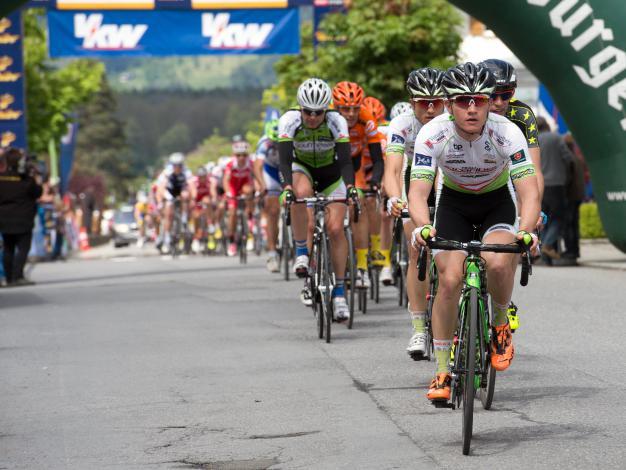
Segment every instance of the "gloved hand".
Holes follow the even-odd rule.
[[[357,204],[361,195],[359,190],[355,187],[349,187],[348,190],[347,195],[349,199],[351,199],[354,204]]]
[[[538,236],[534,233],[529,232],[521,230],[517,232],[516,238],[524,243],[525,246],[530,248],[531,253],[534,253],[537,248],[538,244]]]
[[[406,202],[395,196],[388,198],[387,205],[387,210],[388,214],[394,217],[400,217],[402,209],[406,207]]]
[[[412,233],[411,241],[413,246],[418,249],[420,245],[425,247],[426,243],[426,240],[435,236],[436,231],[432,225],[428,224],[416,228]]]
[[[279,203],[282,205],[288,205],[294,202],[295,200],[295,196],[292,189],[288,188],[282,191],[279,197]]]

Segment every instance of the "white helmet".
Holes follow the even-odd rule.
[[[398,116],[402,114],[404,114],[408,112],[412,112],[413,110],[409,102],[397,102],[391,109],[390,114],[390,118],[393,119]]]
[[[168,160],[170,164],[175,165],[181,165],[184,163],[185,159],[184,155],[179,152],[175,152],[177,153],[173,153],[170,155]]]
[[[210,173],[211,173],[214,168],[215,168],[216,164],[215,162],[211,161],[209,161],[209,162],[205,164],[205,168],[209,174]]]
[[[232,150],[233,154],[249,154],[250,148],[250,146],[247,141],[243,140],[239,140],[241,141],[236,141],[232,143]]]
[[[299,87],[297,93],[297,101],[301,107],[316,110],[320,110],[327,109],[330,103],[332,96],[332,91],[328,84],[324,81],[318,78],[310,78],[303,82]]]

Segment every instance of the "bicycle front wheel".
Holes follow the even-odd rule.
[[[464,344],[462,350],[464,355],[462,363],[464,367],[463,392],[462,396],[463,410],[462,434],[463,448],[463,454],[468,456],[470,449],[473,424],[473,416],[475,389],[476,344],[477,340],[478,304],[478,294],[476,290],[471,288],[469,298],[469,305],[466,312],[467,318]]]
[[[286,223],[286,219],[285,212],[283,212],[281,236],[281,255],[284,274],[284,280],[289,282],[290,272],[290,264],[291,250],[289,238],[289,227]]]
[[[356,263],[352,232],[349,226],[345,231],[348,247],[348,257],[347,270],[349,289],[347,299],[349,306],[350,315],[347,326],[348,329],[352,329],[354,319],[355,305],[356,268]]]
[[[328,246],[328,241],[325,234],[321,233],[320,235],[321,257],[322,266],[320,282],[321,283],[322,299],[322,303],[324,307],[325,335],[326,343],[330,343],[331,339],[332,315],[332,289],[330,267],[330,262]]]
[[[486,384],[480,388],[479,395],[482,405],[485,410],[489,410],[491,408],[495,389],[496,370],[491,367],[490,345],[491,343],[489,333],[487,330],[487,337],[485,338],[484,345],[485,350],[484,355],[485,359],[486,377]],[[493,304],[492,302],[490,311],[493,312]]]

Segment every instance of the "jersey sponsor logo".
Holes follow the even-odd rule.
[[[395,134],[393,134],[391,139],[391,143],[394,144],[405,144],[405,140],[402,136]]]
[[[449,160],[446,160],[446,163],[453,164],[462,164],[466,163],[466,161],[461,159],[453,159]]]
[[[430,156],[425,155],[421,154],[415,154],[414,163],[415,166],[431,166],[432,162],[432,157]]]
[[[485,143],[484,147],[485,151],[490,152],[492,151],[491,146],[489,142],[490,141],[485,141]]]
[[[509,157],[513,164],[520,163],[526,161],[526,158],[524,150],[520,150]]]
[[[511,180],[515,181],[516,180],[524,178],[528,176],[530,176],[535,175],[535,171],[534,168],[526,168],[528,169],[514,173],[511,174]]]
[[[440,131],[439,133],[432,137],[431,137],[424,142],[429,148],[433,149],[435,145],[441,142],[445,139],[445,131]]]
[[[453,144],[453,146],[454,150],[458,151],[463,150],[463,145],[459,144]]]
[[[230,13],[206,13],[202,15],[202,36],[211,39],[209,45],[210,49],[236,49],[259,48],[266,46],[266,40],[274,28],[274,24],[270,23],[229,23],[230,19]]]
[[[90,50],[132,50],[137,49],[139,42],[148,29],[148,25],[144,24],[103,24],[103,15],[99,13],[87,14],[82,13],[74,15],[74,34],[76,38],[83,39],[82,48]]]
[[[496,160],[490,159],[485,158],[484,161],[484,163],[491,164],[496,164],[497,162]]]

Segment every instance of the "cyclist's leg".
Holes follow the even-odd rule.
[[[270,255],[275,255],[278,236],[278,224],[280,209],[278,198],[281,191],[281,187],[278,175],[278,170],[268,166],[264,165],[263,175],[267,194],[265,198],[265,214],[267,221],[267,247]]]
[[[391,262],[391,256],[390,258],[391,251],[393,228],[394,219],[387,213],[386,206],[386,197],[383,197],[383,202],[380,208],[381,221],[380,238],[380,251],[384,258],[383,263],[383,270],[381,273],[381,280],[385,283],[392,283]]]
[[[291,224],[293,233],[294,243],[296,251],[296,257],[301,256],[308,256],[309,251],[307,245],[308,232],[310,229],[310,223],[312,222],[305,204],[293,204],[291,207]],[[294,165],[293,184],[294,194],[296,198],[312,197],[313,193],[313,187],[312,180],[309,174],[303,169]]]
[[[371,254],[373,260],[373,264],[379,266],[383,266],[383,256],[381,252],[381,215],[379,209],[378,198],[372,197],[370,198],[366,198],[366,206],[369,228],[369,239]]]
[[[366,198],[362,197],[361,202],[362,214],[355,223],[352,217],[352,225],[356,258],[356,266],[363,276],[366,273],[368,268],[369,236],[369,221],[366,203]],[[369,189],[369,185],[365,182],[365,173],[362,166],[355,174],[355,186],[359,189],[364,190]]]

